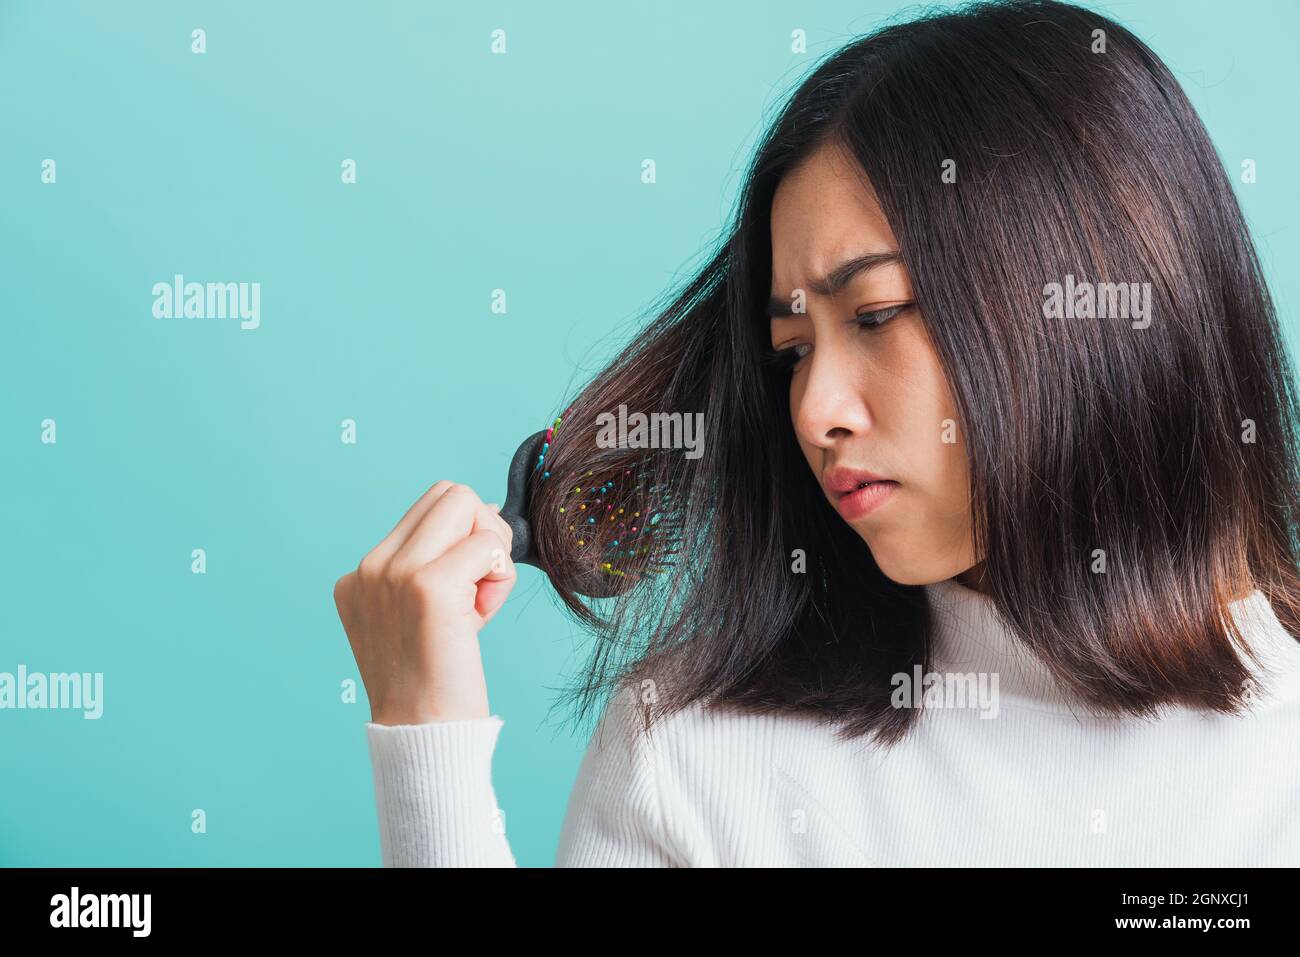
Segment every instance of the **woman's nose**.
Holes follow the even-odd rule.
[[[872,418],[866,397],[867,383],[863,380],[862,371],[843,350],[815,349],[808,358],[809,368],[803,380],[792,394],[794,423],[796,430],[805,442],[824,447],[845,436],[864,432],[871,427]]]

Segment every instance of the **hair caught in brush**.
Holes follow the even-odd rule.
[[[652,720],[699,702],[757,713],[798,713],[836,722],[841,733],[893,744],[920,718],[920,709],[892,707],[892,675],[930,666],[932,631],[923,589],[885,579],[866,544],[831,508],[794,439],[787,378],[763,363],[771,273],[770,204],[781,177],[822,144],[842,144],[872,183],[898,242],[920,313],[957,402],[971,477],[972,518],[993,601],[1018,638],[1079,699],[1112,714],[1151,715],[1167,703],[1234,712],[1249,674],[1235,651],[1226,606],[1243,563],[1287,630],[1300,639],[1300,407],[1275,313],[1230,182],[1194,108],[1156,54],[1120,25],[1088,10],[1050,1],[981,4],[888,27],[843,48],[813,70],[761,140],[742,187],[735,222],[719,249],[645,330],[563,413],[541,471],[530,478],[530,515],[539,549],[564,604],[596,633],[591,661],[570,690],[580,716],[623,680],[638,681]],[[1161,323],[1122,339],[1091,322],[1043,326],[1043,276],[1106,272],[1118,275],[1152,275]],[[632,411],[704,413],[703,456],[688,460],[679,449],[599,448],[597,417],[623,405]],[[1092,575],[1085,556],[1100,541],[1130,575]],[[634,544],[628,517],[661,516]],[[938,171],[949,158],[964,172],[956,183],[941,184]],[[613,570],[609,599],[583,600]],[[1044,409],[1071,431],[1045,436]],[[1094,30],[1106,31],[1106,55],[1088,49]],[[1245,445],[1238,431],[1248,417],[1259,438]]]
[[[669,592],[685,588],[691,566],[682,559],[701,545],[684,541],[690,530],[708,527],[711,521],[709,503],[690,478],[696,462],[685,458],[680,449],[609,446],[598,441],[601,417],[625,405],[629,411],[693,413],[705,402],[703,390],[665,376],[674,366],[651,361],[656,351],[678,365],[687,355],[672,344],[665,330],[673,324],[671,310],[583,391],[548,430],[543,452],[529,477],[529,518],[540,559],[566,606],[586,625],[609,631],[608,612],[627,608],[635,585],[640,602],[661,583]],[[625,602],[602,613],[578,596],[623,597]]]

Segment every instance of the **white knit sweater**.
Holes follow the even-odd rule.
[[[1015,642],[990,599],[951,580],[926,587],[938,623],[934,672],[987,673],[986,697],[927,710],[900,744],[886,751],[864,739],[844,741],[814,719],[713,713],[697,705],[655,724],[649,738],[632,733],[640,712],[634,688],[613,695],[581,763],[561,832],[557,866],[1300,866],[1300,643],[1285,632],[1261,591],[1234,603],[1231,610],[1252,647],[1265,657],[1254,708],[1241,717],[1171,707],[1157,719],[1107,718],[1068,702],[1040,662]],[[366,725],[375,781],[383,863],[387,866],[515,866],[491,784],[491,760],[503,720],[493,717],[403,726]]]

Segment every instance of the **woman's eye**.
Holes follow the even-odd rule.
[[[811,345],[802,343],[782,349],[765,349],[763,355],[763,361],[765,366],[788,372],[793,370],[811,349]],[[913,305],[913,301],[857,314],[854,318],[855,323],[859,328],[874,329],[880,327]]]
[[[856,320],[859,326],[870,328],[879,327],[914,304],[910,302],[877,310],[861,313],[856,316]]]
[[[811,348],[805,344],[798,345],[778,350],[770,349],[764,350],[763,361],[766,366],[785,371],[791,371],[801,358],[807,354],[805,350]]]

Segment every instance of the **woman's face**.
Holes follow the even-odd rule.
[[[868,545],[881,571],[901,584],[928,584],[961,575],[976,566],[971,535],[968,470],[963,438],[947,381],[913,301],[908,274],[896,257],[896,240],[863,174],[845,153],[825,147],[784,177],[775,194],[771,214],[773,276],[770,345],[793,361],[789,406],[799,445],[829,501]],[[870,478],[867,472],[886,480],[853,493],[841,491]],[[868,256],[855,268],[840,265]]]

